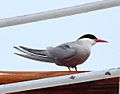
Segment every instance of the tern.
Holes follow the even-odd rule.
[[[77,70],[77,65],[84,63],[88,58],[89,57],[91,52],[91,48],[94,44],[102,42],[103,43],[107,43],[108,41],[100,39],[99,39],[95,36],[92,34],[86,34],[82,36],[81,37],[74,41],[65,43],[57,46],[55,47],[48,47],[45,49],[35,49],[22,46],[16,47],[14,45],[14,48],[22,52],[22,54],[18,53],[14,53],[17,55],[30,59],[40,61],[51,63],[55,63],[57,65],[62,66],[66,66],[69,70],[70,72],[71,70],[71,68],[75,68],[76,72]]]

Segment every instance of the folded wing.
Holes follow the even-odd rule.
[[[76,55],[76,50],[69,45],[67,44],[64,44],[60,45],[54,48],[48,48],[48,50],[51,56],[52,57],[56,60],[64,60],[72,58]]]

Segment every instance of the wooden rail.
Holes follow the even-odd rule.
[[[80,73],[86,72],[84,71],[78,71],[80,72],[72,71],[58,71],[44,72],[45,71],[41,72],[2,72],[1,70],[0,75],[0,84],[4,84],[16,82],[27,81],[28,80],[39,79],[51,77],[59,76],[71,74]]]

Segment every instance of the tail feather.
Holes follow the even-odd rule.
[[[39,55],[43,55],[46,56],[46,50],[41,50],[28,48],[27,47],[19,46],[20,48],[28,52]]]
[[[37,54],[30,51],[28,51],[29,48],[26,48],[26,47],[23,48],[23,47],[21,47],[19,48],[19,47],[16,47],[14,46],[14,48],[21,52],[25,54],[13,53],[17,55],[21,56],[29,59],[32,59],[32,60],[37,60],[37,61],[44,61],[44,62],[54,63],[54,60],[46,55],[44,54],[43,56],[42,54]],[[43,50],[38,50],[38,51],[43,51]],[[34,49],[32,49],[34,51]],[[26,50],[26,49],[28,49]],[[31,49],[30,50],[31,50]]]
[[[44,56],[40,56],[32,55],[25,54],[13,53],[19,56],[23,56],[22,57],[34,60],[38,61],[42,61],[52,63],[54,62],[49,58]]]
[[[14,47],[14,48],[21,52],[28,54],[29,53],[15,46]]]
[[[29,52],[19,48],[20,47],[15,47],[14,45],[14,48],[21,52],[26,54],[29,55],[33,55],[33,54]]]

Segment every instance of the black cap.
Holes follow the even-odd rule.
[[[77,40],[85,38],[93,39],[97,39],[94,35],[90,34],[86,34],[82,36]]]

